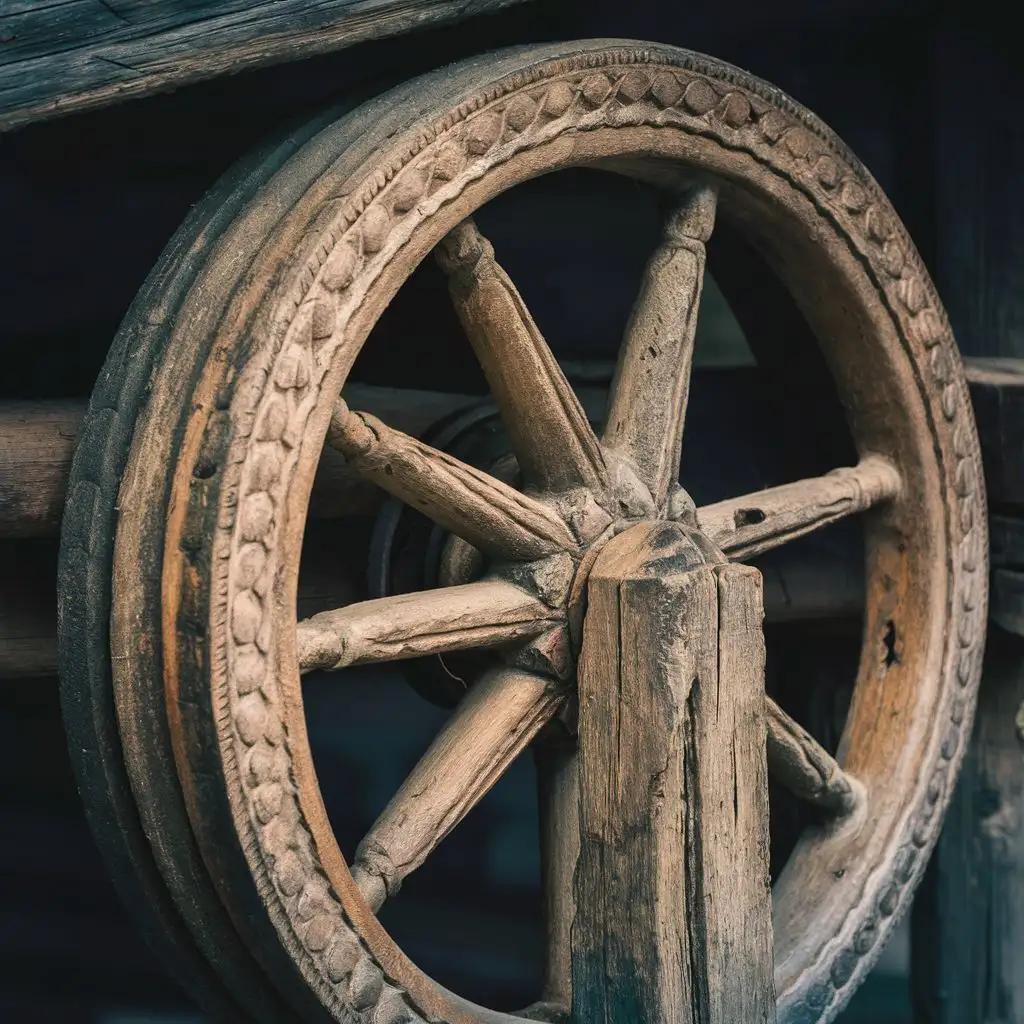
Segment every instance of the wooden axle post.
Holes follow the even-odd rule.
[[[576,913],[572,936],[573,1020],[606,1024],[628,1020],[640,1024],[775,1024],[770,890],[761,581],[757,570],[718,562],[708,543],[677,524],[646,523],[620,534],[602,550],[591,573],[579,679],[580,856],[575,877]]]

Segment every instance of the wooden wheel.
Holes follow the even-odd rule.
[[[622,822],[623,808],[595,797],[609,765],[640,792],[655,779],[659,751],[703,800],[727,779],[747,780],[725,818],[706,801],[695,823],[678,786],[658,790],[700,840],[704,893],[742,892],[733,940],[752,964],[773,953],[778,1016],[783,1022],[831,1021],[870,966],[918,880],[946,803],[970,726],[986,612],[986,525],[976,434],[956,349],[938,299],[903,228],[871,177],[823,125],[778,91],[715,60],[674,49],[618,41],[520,50],[428,75],[318,133],[241,204],[217,246],[197,254],[179,304],[162,310],[159,269],[136,316],[168,323],[160,344],[121,340],[106,374],[121,384],[134,431],[100,429],[105,400],[94,401],[90,422],[105,475],[89,481],[79,455],[71,492],[90,481],[90,514],[117,519],[108,592],[113,691],[127,769],[162,874],[180,906],[199,890],[183,928],[195,937],[222,904],[245,949],[304,1020],[511,1020],[453,997],[408,963],[373,914],[552,719],[579,726],[581,752],[550,747],[545,844],[550,967],[540,1015],[598,1016],[581,994],[605,928],[602,828]],[[696,510],[676,479],[705,250],[716,216],[728,219],[762,254],[799,302],[832,370],[860,456],[857,466]],[[656,182],[675,202],[626,331],[603,434],[597,436],[472,214],[493,196],[537,174],[586,164]],[[350,868],[327,822],[306,737],[300,677],[304,671],[472,647],[498,648],[497,665],[475,682],[440,735],[363,842]],[[376,320],[413,269],[433,251],[449,277],[453,300],[507,427],[525,488],[464,464],[339,401],[347,374]],[[854,513],[864,513],[868,592],[860,673],[836,759],[760,693],[760,593],[755,572],[727,566]],[[296,624],[298,557],[312,481],[326,437],[365,477],[424,511],[451,534],[449,588],[349,606]],[[822,825],[806,832],[773,889],[773,930],[757,929],[767,868],[763,729],[770,772],[822,813]],[[80,607],[110,564],[65,544],[62,608]],[[65,691],[96,693],[97,664],[75,658],[80,632],[107,628],[63,618]],[[667,827],[640,813],[643,863],[695,864]],[[660,694],[677,731],[646,743],[641,705],[647,692]],[[728,835],[761,872],[731,878],[712,840]],[[713,711],[731,720],[731,770],[714,744]],[[602,740],[614,719],[622,737],[639,728],[624,760]],[[641,696],[616,706],[605,683],[616,676]],[[678,684],[728,682],[694,704]],[[657,919],[635,924],[650,939],[686,922]],[[177,799],[192,831],[160,815]],[[728,988],[736,971],[719,961],[715,984]],[[700,908],[680,892],[671,911]],[[627,666],[624,622],[637,645]],[[749,1019],[769,1019],[754,997]]]

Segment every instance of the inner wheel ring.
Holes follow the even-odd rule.
[[[177,768],[204,859],[239,919],[265,903],[273,929],[257,926],[246,937],[263,955],[293,964],[331,1018],[347,1021],[353,1006],[385,1019],[508,1020],[446,994],[408,963],[365,906],[332,836],[306,744],[294,626],[298,554],[311,481],[339,387],[371,327],[413,266],[474,209],[518,181],[564,166],[599,164],[670,184],[699,171],[717,182],[724,212],[756,243],[798,299],[826,349],[861,453],[882,452],[898,466],[904,486],[898,501],[869,519],[869,599],[864,656],[840,759],[865,779],[901,778],[899,798],[873,800],[874,818],[857,836],[809,836],[801,844],[776,887],[776,978],[780,1021],[829,1020],[838,1012],[904,905],[932,844],[969,727],[985,613],[985,531],[977,443],[959,363],[944,315],[909,240],[869,176],[826,129],[778,92],[719,63],[678,50],[627,43],[598,43],[521,52],[431,79],[403,109],[405,125],[391,128],[383,154],[376,126],[292,208],[271,245],[298,253],[288,274],[273,284],[269,267],[238,291],[223,319],[212,358],[200,360],[188,408],[178,408],[184,441],[176,458],[164,547],[164,672]],[[891,622],[905,623],[902,661],[884,679],[874,652],[879,630]],[[884,691],[895,694],[893,726],[865,735]],[[244,563],[243,548],[258,542],[267,553],[258,573]],[[164,364],[155,389],[170,388],[182,367]],[[133,454],[147,450],[146,429],[133,443]],[[119,532],[117,559],[131,548]]]

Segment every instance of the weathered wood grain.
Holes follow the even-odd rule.
[[[527,485],[546,491],[562,491],[585,486],[599,496],[607,489],[607,471],[600,445],[576,394],[539,331],[513,283],[495,259],[494,249],[469,219],[445,238],[436,251],[441,268],[447,273],[454,306],[491,387]]]
[[[101,106],[243,69],[305,58],[356,44],[501,9],[522,0],[222,0],[213,3],[119,0],[72,0],[26,3],[15,0],[0,7],[0,131],[31,121]]]
[[[0,403],[0,538],[56,535],[58,531],[76,441],[85,412],[85,401],[65,400],[16,401],[3,399]],[[394,427],[415,436],[445,416],[478,400],[468,395],[356,385],[345,388],[346,399],[376,415]],[[325,446],[311,498],[311,517],[318,518],[374,514],[383,499],[383,492],[354,471],[337,451]]]
[[[491,580],[372,600],[321,613],[299,623],[297,640],[300,667],[304,673],[318,669],[331,670],[368,662],[389,661],[479,647],[495,646],[539,635],[557,625],[551,609],[538,598],[504,580]]]
[[[0,537],[17,537],[56,533],[60,522],[75,443],[85,412],[85,402],[53,400],[36,402],[20,401],[0,401]]]
[[[332,418],[328,441],[345,455],[349,464],[378,486],[428,515],[432,520],[484,552],[511,559],[535,559],[557,551],[575,550],[579,546],[566,525],[548,506],[491,476],[380,422],[375,416],[351,412],[343,399],[338,401]]]
[[[548,1012],[539,1019],[550,1019],[556,1013],[568,1014],[572,999],[571,933],[576,908],[573,881],[580,850],[578,758],[575,739],[558,727],[552,736],[542,736],[533,747],[538,783],[539,832],[541,861],[541,879],[545,936],[544,981],[541,1004]]]
[[[702,507],[697,512],[698,524],[713,542],[735,559],[750,558],[852,514],[864,511],[881,502],[895,497],[899,493],[900,476],[891,464],[879,457],[866,457],[856,467],[837,469],[823,476],[786,484]]]
[[[705,268],[705,243],[712,233],[718,196],[712,187],[701,185],[686,194],[666,223],[664,239],[648,263],[621,349],[612,387],[603,443],[631,458],[659,507],[665,502],[670,486],[678,481],[683,430],[691,376],[694,343]]]
[[[916,1019],[925,1024],[960,1024],[967,1021],[1015,1022],[1024,1019],[1024,854],[1024,639],[990,627],[974,733],[937,850],[915,904],[912,941],[912,984]]]
[[[858,782],[842,770],[838,763],[816,740],[773,701],[769,699],[766,703],[768,745],[767,749],[768,765],[773,781],[783,785],[801,799],[832,815],[841,816],[851,815],[864,802],[864,789]]]
[[[613,1024],[627,1019],[642,1024],[721,1024],[774,1022],[770,893],[768,882],[768,817],[760,589],[757,572],[740,566],[709,566],[681,528],[646,524],[620,535],[603,549],[592,572],[579,679],[580,856],[575,880],[576,916],[572,934],[574,1019]]]
[[[420,866],[441,841],[481,799],[543,727],[566,697],[563,687],[549,679],[508,667],[491,671],[475,683],[359,845],[352,866],[352,874],[372,909],[377,910],[388,896],[395,894],[406,876]]]

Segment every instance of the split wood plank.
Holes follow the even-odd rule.
[[[579,674],[580,857],[575,882],[576,916],[572,934],[573,1018],[603,1024],[627,1020],[642,1024],[760,1024],[775,1021],[768,849],[768,811],[761,591],[757,572],[741,566],[709,566],[685,530],[673,524],[645,524],[621,534],[605,547],[590,574],[588,611]]]

